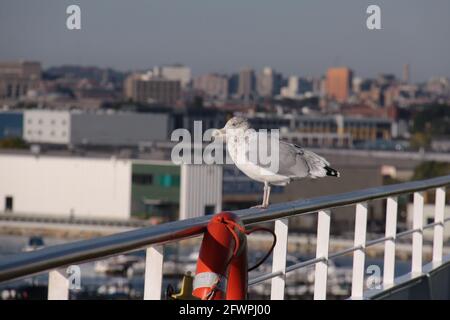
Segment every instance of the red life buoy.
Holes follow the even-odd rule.
[[[216,215],[211,219],[207,227],[202,243],[197,264],[197,268],[193,286],[193,295],[201,299],[207,300],[237,300],[246,299],[247,295],[248,281],[247,246],[245,229],[239,219],[235,214],[228,212],[224,212]]]

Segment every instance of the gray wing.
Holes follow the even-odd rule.
[[[280,141],[280,174],[298,177],[307,177],[314,178],[326,176],[327,171],[326,171],[325,167],[329,166],[329,162],[327,160],[313,152],[296,145],[282,141]]]
[[[313,178],[326,176],[326,171],[324,167],[329,165],[328,161],[311,151],[304,149],[299,146],[279,140],[279,147],[277,160],[278,162],[278,171],[273,173],[275,173],[293,178],[298,178],[309,177]],[[258,154],[256,139],[261,138],[260,133],[250,136],[250,146],[248,151],[249,153]],[[259,160],[260,159],[251,162],[256,162],[257,165],[273,171],[273,164],[266,164]],[[271,144],[270,141],[267,145],[267,154],[272,156]]]

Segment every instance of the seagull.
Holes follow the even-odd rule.
[[[340,173],[336,170],[330,167],[330,163],[324,158],[295,144],[285,142],[277,139],[278,145],[278,154],[270,156],[278,156],[278,166],[275,168],[261,161],[255,154],[259,154],[258,147],[263,146],[267,150],[269,154],[272,147],[270,137],[265,139],[266,146],[262,145],[258,142],[266,132],[257,132],[251,128],[247,119],[240,117],[233,117],[226,124],[224,128],[220,129],[215,129],[212,133],[213,139],[221,139],[226,142],[227,150],[233,162],[238,168],[242,172],[253,180],[264,183],[264,192],[262,204],[255,207],[264,209],[268,207],[271,186],[285,186],[294,180],[298,180],[304,178],[311,178],[313,179],[328,176],[335,177],[339,177]]]

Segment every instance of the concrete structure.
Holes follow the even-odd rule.
[[[341,67],[337,68],[332,68],[328,69],[326,76],[326,93],[328,98],[335,100],[338,102],[346,102],[349,96],[352,84],[352,72],[349,68],[345,67]]]
[[[23,154],[8,154],[2,153],[0,157],[0,210],[12,214],[16,213],[25,214],[50,215],[64,217],[82,217],[100,219],[128,219],[135,217],[149,219],[154,223],[194,217],[214,213],[221,210],[222,194],[221,188],[222,170],[219,166],[188,165],[178,166],[168,161],[158,161],[109,158],[101,158]]]
[[[23,136],[25,141],[33,143],[63,144],[66,145],[71,143],[71,115],[69,111],[32,110],[28,110],[24,112],[24,129]]]
[[[207,74],[197,77],[194,81],[194,89],[199,90],[205,93],[208,97],[216,99],[226,99],[228,96],[228,77],[224,75],[214,74]]]
[[[36,90],[39,86],[41,78],[41,66],[39,62],[23,61],[16,62],[0,62],[0,99],[17,99],[26,95],[29,90]]]
[[[156,103],[172,106],[181,98],[181,82],[178,80],[172,80],[160,77],[156,77],[151,74],[132,74],[124,81],[124,91],[125,97],[135,102],[155,104]]]
[[[80,145],[87,146],[91,145],[100,146],[137,146],[140,142],[147,141],[163,141],[167,140],[170,129],[170,118],[168,114],[162,113],[112,113],[90,112],[80,112],[41,110],[26,110],[24,113],[24,139],[31,143],[55,144],[70,145]]]

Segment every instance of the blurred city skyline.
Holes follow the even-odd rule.
[[[210,72],[232,73],[247,65],[258,70],[268,65],[284,73],[306,76],[321,76],[330,66],[345,65],[353,69],[359,77],[373,77],[380,73],[393,73],[400,77],[402,73],[402,66],[407,63],[411,65],[411,80],[415,82],[428,80],[431,76],[450,76],[450,43],[446,41],[450,23],[446,16],[450,8],[449,1],[433,1],[432,5],[419,1],[374,2],[353,0],[338,3],[329,1],[309,1],[305,3],[263,1],[240,3],[233,1],[212,4],[202,1],[176,2],[158,1],[56,1],[48,0],[37,2],[4,0],[0,5],[0,40],[3,44],[0,53],[0,60],[11,60],[24,59],[41,61],[45,67],[70,64],[77,65],[109,67],[121,70],[148,69],[155,65],[181,63],[191,67],[195,75]],[[82,12],[82,31],[70,31],[65,28],[66,8],[71,4],[80,5]],[[381,8],[382,30],[371,31],[366,28],[366,9],[369,4],[378,4]]]

